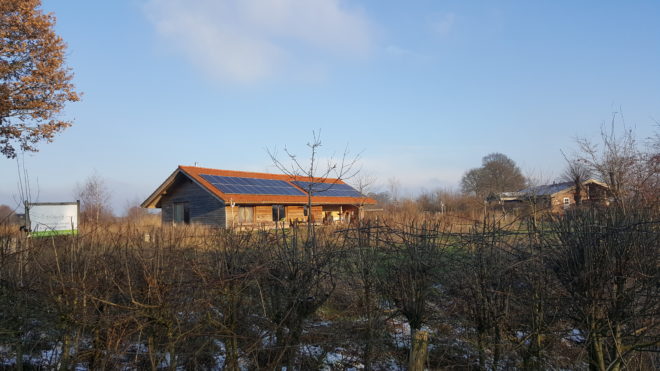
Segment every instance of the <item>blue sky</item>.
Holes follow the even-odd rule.
[[[49,144],[42,144],[38,153],[25,155],[25,162],[33,179],[39,183],[39,201],[71,200],[75,186],[96,170],[111,187],[115,211],[120,214],[128,203],[146,198],[179,164],[252,171],[275,171],[265,149],[285,146],[304,157],[313,130],[321,129],[325,155],[348,148],[361,153],[363,173],[374,176],[382,188],[395,176],[409,195],[423,189],[456,187],[464,171],[480,164],[481,156],[500,151],[515,160],[526,173],[551,180],[563,170],[562,150],[571,151],[575,136],[596,138],[601,124],[609,120],[613,111],[622,109],[627,124],[635,127],[640,138],[651,134],[660,115],[660,3],[656,1],[499,1],[267,0],[158,0],[68,1],[43,0],[44,9],[57,15],[57,31],[68,43],[68,64],[75,73],[75,84],[84,95],[82,101],[68,106],[64,115],[76,123]],[[0,203],[13,205],[17,179],[15,161],[0,158]]]

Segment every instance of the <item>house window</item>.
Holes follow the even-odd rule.
[[[285,219],[286,217],[285,206],[283,205],[273,205],[272,208],[272,220],[275,221],[281,221]]]
[[[252,223],[254,220],[254,207],[250,206],[242,206],[238,207],[238,222],[241,223]]]
[[[176,224],[190,224],[190,214],[188,202],[176,202],[173,206],[173,222]]]
[[[563,200],[563,204],[564,208],[568,208],[570,204],[570,199],[568,197],[564,197]]]

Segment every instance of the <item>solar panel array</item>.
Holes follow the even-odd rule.
[[[233,177],[210,175],[203,174],[200,176],[222,192],[229,194],[246,194],[269,195],[281,195],[304,196],[304,193],[287,182],[280,180],[241,177]]]
[[[318,183],[302,181],[292,181],[295,185],[305,190],[305,191],[309,191],[311,185],[311,191],[313,196],[342,197],[364,197],[362,194],[350,186],[345,184],[335,183],[336,184],[328,183]]]

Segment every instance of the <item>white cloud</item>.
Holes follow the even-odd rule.
[[[256,82],[290,70],[298,70],[309,63],[318,69],[319,62],[314,60],[313,53],[353,57],[366,55],[370,49],[371,30],[365,16],[355,9],[348,9],[341,0],[148,0],[144,9],[157,31],[161,35],[192,62],[215,78],[243,83]]]
[[[451,12],[443,15],[431,22],[431,29],[437,34],[441,36],[447,36],[451,31],[454,25],[456,18],[455,13]]]

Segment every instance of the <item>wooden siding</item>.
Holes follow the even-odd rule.
[[[255,207],[255,222],[258,223],[265,223],[272,222],[272,205],[262,206],[261,205]]]
[[[225,212],[227,223],[227,227],[230,227],[235,224],[238,224],[239,220],[239,206],[234,206],[233,209],[230,205],[226,205],[225,208]]]
[[[323,220],[323,207],[321,206],[312,206],[312,220],[315,222],[322,222]]]
[[[241,225],[256,224],[260,224],[272,221],[272,206],[256,205],[236,205],[233,209],[228,204],[225,208],[227,223],[228,227]],[[239,219],[239,208],[245,208],[253,208],[253,222],[241,222]]]
[[[608,199],[610,195],[609,189],[598,184],[592,183],[586,185],[586,192],[588,196],[587,198],[592,202],[598,203],[606,205],[609,204]]]
[[[286,219],[290,221],[299,221],[303,222],[307,220],[306,216],[304,214],[304,206],[294,205],[290,206],[286,206]]]
[[[254,216],[255,218],[253,223],[239,223],[238,218],[238,211],[239,205],[235,205],[233,212],[235,224],[232,224],[232,212],[231,207],[227,205],[225,208],[226,218],[228,227],[235,226],[252,224],[260,226],[264,226],[275,225],[272,219],[272,205],[240,205],[240,207],[254,207]],[[298,205],[285,205],[286,214],[285,221],[288,223],[296,221],[306,222],[307,218],[304,214],[304,206]],[[312,206],[312,216],[314,222],[323,222],[324,206]],[[340,210],[338,206],[336,210]]]
[[[607,195],[608,197],[608,189],[598,184],[592,183],[584,185],[584,186],[581,192],[581,202],[585,204],[588,203],[592,203],[606,205],[608,204]],[[575,193],[574,189],[568,189],[557,193],[552,196],[551,207],[552,212],[559,213],[566,209],[564,206],[563,199],[568,198],[570,207],[575,206]]]
[[[342,210],[342,206],[340,205],[324,205],[323,204],[322,209],[324,212],[339,212]]]
[[[180,175],[162,198],[160,202],[162,210],[162,224],[171,224],[173,221],[173,204],[179,202],[187,202],[190,215],[190,223],[202,224],[212,226],[226,227],[226,221],[224,203],[214,197],[205,190],[184,175]]]
[[[523,196],[515,198],[506,199],[503,204],[507,209],[514,210],[519,208],[533,205],[536,211],[546,211],[559,214],[570,208],[575,207],[576,203],[575,198],[575,192],[573,186],[549,195],[543,195],[532,198]],[[599,183],[586,181],[581,191],[581,204],[594,204],[606,206],[609,205],[609,201],[610,193],[608,188]],[[568,207],[564,203],[564,198],[568,198]]]
[[[561,191],[553,195],[551,199],[551,211],[554,213],[560,213],[567,208],[564,205],[564,197],[569,199],[568,207],[575,206],[575,191],[572,189],[566,189],[568,190]],[[584,195],[584,192],[581,193]]]

